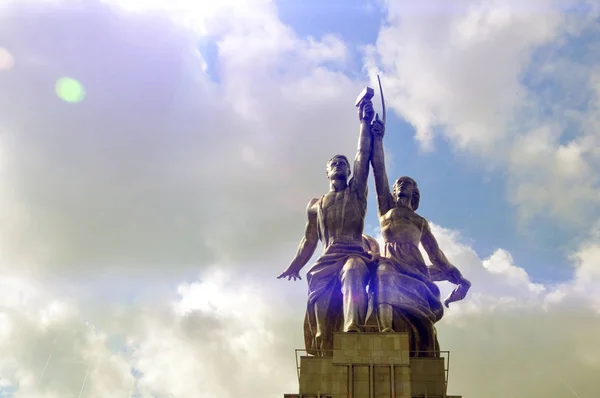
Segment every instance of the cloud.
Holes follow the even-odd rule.
[[[151,11],[125,12],[108,3],[89,6],[13,2],[0,13],[0,44],[13,56],[14,68],[0,73],[0,260],[0,352],[0,388],[17,391],[15,397],[118,396],[134,392],[142,396],[231,397],[247,394],[274,397],[297,389],[293,350],[302,346],[302,324],[306,295],[305,285],[274,279],[290,259],[304,222],[306,201],[325,192],[324,163],[337,151],[351,156],[356,146],[357,123],[352,100],[361,87],[342,73],[349,54],[341,38],[301,38],[279,21],[272,2],[246,2],[232,18],[230,6],[199,11],[194,3],[179,2],[175,13],[161,13],[161,2]],[[474,284],[466,301],[452,305],[439,327],[442,347],[452,351],[451,391],[474,397],[497,392],[519,396],[563,396],[571,390],[592,396],[599,354],[591,343],[598,334],[597,236],[593,234],[573,255],[575,278],[558,286],[536,285],[505,249],[484,260],[452,230],[433,228],[443,250]],[[421,75],[407,65],[404,76],[416,85],[405,88],[386,74],[384,84],[397,92],[396,108],[407,104],[405,117],[421,127],[424,143],[431,126],[454,126],[453,137],[465,150],[499,148],[504,162],[516,147],[504,138],[505,115],[512,115],[510,93],[531,48],[553,40],[555,31],[567,25],[558,13],[525,29],[530,20],[475,5],[467,22],[448,13],[433,21],[415,19],[398,38],[424,38],[405,48],[431,74]],[[451,85],[465,58],[477,62],[482,39],[469,34],[472,25],[486,34],[500,54],[516,56],[517,62],[486,52],[496,63],[483,64],[500,70],[498,81],[487,82],[481,71],[468,71],[478,84],[463,93],[467,80]],[[450,55],[452,47],[431,47],[448,58],[433,69],[433,53],[423,53],[424,43],[446,37],[445,32],[417,30],[418,22],[449,30],[446,15],[462,30],[453,37],[466,56]],[[591,146],[565,148],[558,156],[568,160],[555,170],[571,177],[587,173],[596,154]],[[82,82],[88,94],[81,104],[62,104],[52,93],[55,81],[65,75]],[[555,130],[534,124],[525,137],[532,151],[556,148]],[[198,41],[210,37],[216,44],[216,59],[197,51]],[[590,112],[574,113],[590,133],[597,120]],[[479,126],[496,126],[487,138],[474,133]],[[424,89],[445,87],[441,99]],[[502,33],[523,42],[503,45]],[[528,94],[518,104],[528,110],[532,100]],[[390,11],[390,29],[394,29],[397,13]],[[500,116],[482,105],[485,97]],[[559,211],[562,203],[548,197]],[[452,287],[443,284],[443,295]],[[587,143],[596,136],[586,133]]]
[[[107,271],[156,273],[186,269],[225,259],[256,258],[302,234],[306,202],[328,189],[323,165],[337,151],[353,156],[359,128],[352,101],[361,86],[340,72],[333,72],[326,66],[346,64],[347,50],[339,37],[301,38],[279,21],[273,4],[260,1],[247,5],[253,12],[223,28],[194,33],[177,21],[178,13],[124,12],[102,2],[77,6],[58,4],[43,6],[35,2],[15,3],[3,9],[0,41],[15,58],[15,68],[0,75],[1,156],[2,160],[0,226],[4,255],[11,263],[69,273],[77,272],[101,275]],[[87,92],[85,100],[78,105],[62,103],[52,93],[55,81],[65,75],[79,80]],[[210,34],[216,44],[215,78],[203,71],[206,61],[196,48],[203,34]],[[200,13],[191,2],[188,14]],[[218,21],[222,11],[214,9]]]
[[[507,0],[490,2],[466,1],[446,3],[433,0],[417,4],[386,1],[387,17],[376,42],[366,53],[366,62],[371,75],[381,74],[392,108],[416,128],[416,138],[424,149],[432,150],[437,136],[447,138],[458,151],[474,156],[489,168],[508,170],[507,197],[518,208],[521,221],[527,222],[538,216],[550,217],[582,226],[590,217],[599,218],[598,166],[600,159],[594,145],[598,140],[597,110],[599,98],[596,84],[600,62],[597,52],[589,51],[600,36],[596,20],[600,14],[596,3],[576,0],[565,2],[542,0],[526,3]]]
[[[179,286],[179,295],[169,312],[169,317],[161,321],[149,316],[140,326],[130,340],[136,348],[132,355],[135,365],[144,375],[137,385],[141,393],[170,396],[231,397],[250,392],[265,396],[275,396],[294,389],[294,355],[292,337],[301,342],[301,329],[302,311],[294,311],[296,318],[290,324],[282,312],[285,307],[268,299],[268,293],[257,287],[262,284],[254,278],[240,278],[218,272],[214,273],[208,272],[199,281]]]
[[[31,275],[16,274],[4,266],[0,280],[3,296],[0,302],[0,348],[3,353],[0,363],[0,373],[5,389],[17,391],[15,397],[53,397],[76,396],[84,385],[84,381],[88,370],[86,389],[93,396],[101,396],[109,385],[112,392],[125,394],[129,370],[125,362],[109,350],[104,341],[104,337],[85,324],[77,302],[62,295],[56,290],[47,288],[41,280]]]
[[[169,294],[141,302],[104,307],[98,310],[66,298],[61,292],[48,289],[33,275],[25,279],[14,275],[5,269],[0,277],[0,285],[13,287],[6,291],[0,304],[0,343],[3,354],[0,360],[0,373],[5,384],[16,391],[14,397],[53,397],[76,396],[82,391],[89,397],[104,397],[108,395],[126,395],[133,392],[142,397],[159,396],[198,397],[233,397],[249,391],[266,396],[273,396],[295,389],[294,341],[302,341],[302,305],[289,311],[291,296],[298,303],[298,287],[294,296],[284,283],[272,277],[268,292],[260,287],[266,284],[256,278],[222,271],[216,265],[201,273],[200,279],[181,284]],[[274,294],[280,297],[276,302],[268,298]]]
[[[204,31],[180,22],[181,15],[198,16],[195,6],[174,14],[150,11],[125,12],[110,4],[67,5],[63,3],[13,2],[0,13],[0,42],[14,58],[13,68],[0,74],[0,194],[1,286],[12,286],[0,309],[0,329],[6,342],[0,362],[1,385],[17,397],[46,397],[123,395],[133,390],[144,396],[164,395],[226,397],[248,393],[272,395],[295,389],[293,341],[302,341],[302,305],[286,316],[292,294],[285,283],[274,279],[291,257],[303,230],[306,202],[326,191],[325,163],[334,153],[354,154],[359,130],[353,100],[361,85],[327,66],[344,67],[348,51],[338,37],[301,38],[277,19],[273,4],[257,0],[224,26],[218,24],[229,9],[214,9],[213,18],[203,19]],[[79,81],[86,90],[85,100],[78,104],[61,103],[53,93],[55,81],[65,75]],[[216,44],[216,59],[197,52],[198,42],[208,35]],[[298,286],[294,291],[301,303],[306,291]],[[209,271],[217,262],[223,274]],[[208,61],[215,67],[208,75]],[[189,279],[190,272],[202,279]],[[267,276],[273,283],[264,287]]]
[[[572,254],[573,278],[556,285],[533,284],[526,271],[515,263],[509,252],[503,249],[496,250],[490,257],[481,259],[457,232],[432,224],[432,231],[449,260],[472,282],[472,288],[464,301],[452,304],[437,327],[442,350],[450,350],[449,392],[467,397],[484,396],[538,396],[559,397],[574,393],[583,396],[593,395],[595,374],[600,370],[600,349],[590,344],[600,331],[600,275],[598,268],[600,257],[600,242],[597,227],[590,231],[587,239]],[[440,283],[442,297],[446,297],[454,286],[447,283]]]
[[[597,223],[590,231],[587,238],[580,245],[570,256],[573,264],[574,272],[573,282],[567,283],[561,283],[554,293],[547,298],[548,303],[563,306],[571,302],[591,302],[597,315],[600,314],[600,235],[599,224]]]
[[[450,392],[466,396],[539,396],[558,397],[570,394],[570,389],[580,396],[593,395],[595,374],[600,370],[600,364],[597,360],[600,350],[589,344],[600,331],[599,313],[596,306],[600,291],[588,289],[585,294],[575,293],[580,283],[577,277],[559,286],[533,284],[524,269],[516,265],[508,252],[499,248],[490,258],[480,259],[471,248],[462,243],[457,233],[434,225],[433,231],[451,262],[457,265],[474,284],[467,299],[450,308],[438,328],[442,349],[450,351]],[[590,245],[586,244],[576,251],[574,259],[588,254]],[[577,270],[590,263],[574,263]],[[449,292],[449,286],[443,286],[443,292]],[[559,294],[560,300],[551,300]]]
[[[223,268],[216,263],[202,271],[198,277],[172,287],[169,293],[139,301],[94,309],[82,303],[70,300],[61,292],[44,286],[34,275],[20,278],[5,270],[0,278],[1,286],[14,286],[4,298],[0,310],[0,329],[5,337],[0,367],[3,380],[19,388],[16,398],[23,396],[59,397],[76,394],[83,388],[87,396],[125,395],[131,391],[142,397],[160,396],[195,397],[234,397],[244,393],[272,397],[297,390],[294,349],[303,347],[302,322],[306,297],[305,285]],[[571,389],[581,396],[591,396],[596,386],[594,375],[600,370],[596,345],[590,344],[600,331],[599,312],[593,307],[600,297],[598,290],[578,295],[578,279],[562,285],[533,289],[528,277],[513,261],[509,253],[501,250],[487,259],[481,259],[454,231],[433,225],[433,230],[443,250],[474,284],[466,300],[453,304],[437,327],[443,349],[451,351],[450,374],[450,391],[467,397],[500,395],[562,397]],[[590,246],[586,244],[573,258],[586,257]],[[564,292],[562,300],[548,301],[558,291]],[[443,295],[452,287],[442,283]],[[578,268],[588,266],[587,262],[573,264]]]

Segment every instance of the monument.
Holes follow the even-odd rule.
[[[315,252],[319,240],[323,243],[324,252],[308,272],[307,279],[309,290],[308,302],[305,320],[305,342],[308,353],[319,356],[327,356],[332,354],[333,344],[333,335],[334,331],[353,332],[360,332],[366,321],[368,298],[366,288],[370,277],[374,259],[365,246],[363,240],[364,219],[367,207],[367,183],[372,145],[371,123],[373,118],[372,88],[363,92],[358,101],[360,126],[358,148],[354,163],[352,179],[349,160],[344,155],[335,155],[328,161],[326,170],[330,185],[329,192],[319,198],[311,199],[307,207],[307,225],[297,253],[289,267],[277,278],[300,279],[299,272],[307,263]]]
[[[436,281],[448,281],[458,286],[444,302],[446,306],[465,297],[471,285],[449,261],[439,247],[426,219],[416,213],[421,198],[417,182],[409,177],[399,177],[390,189],[385,167],[383,144],[385,129],[385,105],[381,85],[379,81],[383,112],[381,121],[374,113],[372,101],[374,90],[367,86],[356,100],[360,124],[358,149],[351,174],[349,160],[344,155],[334,155],[327,164],[326,170],[330,185],[329,193],[309,201],[307,208],[307,224],[297,254],[284,272],[278,278],[301,279],[299,272],[308,262],[321,241],[324,251],[307,273],[308,298],[304,327],[306,355],[301,356],[298,369],[299,394],[284,394],[289,398],[329,397],[334,398],[383,398],[446,397],[449,352],[440,350],[435,325],[443,316],[443,307]],[[367,182],[370,165],[373,169],[377,197],[378,213],[384,245],[381,251],[375,239],[363,234],[367,203]],[[421,243],[432,264],[427,266],[419,249]]]

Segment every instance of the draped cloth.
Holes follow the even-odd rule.
[[[333,332],[343,331],[344,321],[342,286],[345,271],[344,267],[350,259],[355,259],[353,273],[358,273],[362,279],[365,289],[369,281],[373,264],[373,256],[369,250],[369,246],[362,236],[356,237],[348,236],[344,225],[347,220],[363,220],[366,212],[366,192],[357,192],[354,188],[353,178],[345,189],[341,212],[342,219],[337,222],[335,230],[328,229],[326,211],[323,206],[324,196],[317,203],[317,218],[319,239],[325,244],[324,252],[307,273],[308,291],[308,300],[304,326],[304,332],[306,351],[311,355],[330,355],[333,348]],[[319,306],[327,308],[326,324],[322,329],[325,333],[317,340],[317,322],[315,306],[318,301]]]
[[[309,290],[307,309],[305,319],[304,328],[305,346],[309,355],[330,355],[329,351],[333,349],[333,332],[342,331],[344,322],[342,287],[341,283],[343,267],[350,258],[359,258],[365,265],[362,271],[366,285],[369,279],[373,257],[365,248],[361,241],[356,242],[335,242],[327,248],[324,253],[315,263],[307,274],[307,279]],[[328,303],[326,335],[321,337],[322,343],[320,347],[316,338],[317,328],[317,322],[315,310],[316,301]]]
[[[379,304],[390,304],[393,309],[393,328],[395,332],[407,332],[409,336],[411,356],[439,356],[439,345],[434,324],[442,318],[443,310],[439,288],[432,281],[427,267],[419,249],[415,244],[407,243],[390,242],[385,244],[382,255],[376,270],[372,276],[369,287],[370,299],[368,324],[374,323],[373,319],[376,315],[376,309]]]

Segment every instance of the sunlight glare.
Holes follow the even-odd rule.
[[[6,49],[2,47],[0,47],[0,70],[11,70],[14,64],[14,59],[11,53]]]

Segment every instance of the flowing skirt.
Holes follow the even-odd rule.
[[[405,332],[409,333],[411,356],[439,356],[439,345],[434,324],[443,317],[443,308],[439,288],[431,280],[428,269],[417,246],[413,244],[405,244],[392,242],[385,245],[384,251],[370,284],[370,289],[372,304],[370,305],[372,313],[376,314],[377,305],[388,304],[393,307],[393,327],[395,332]]]

